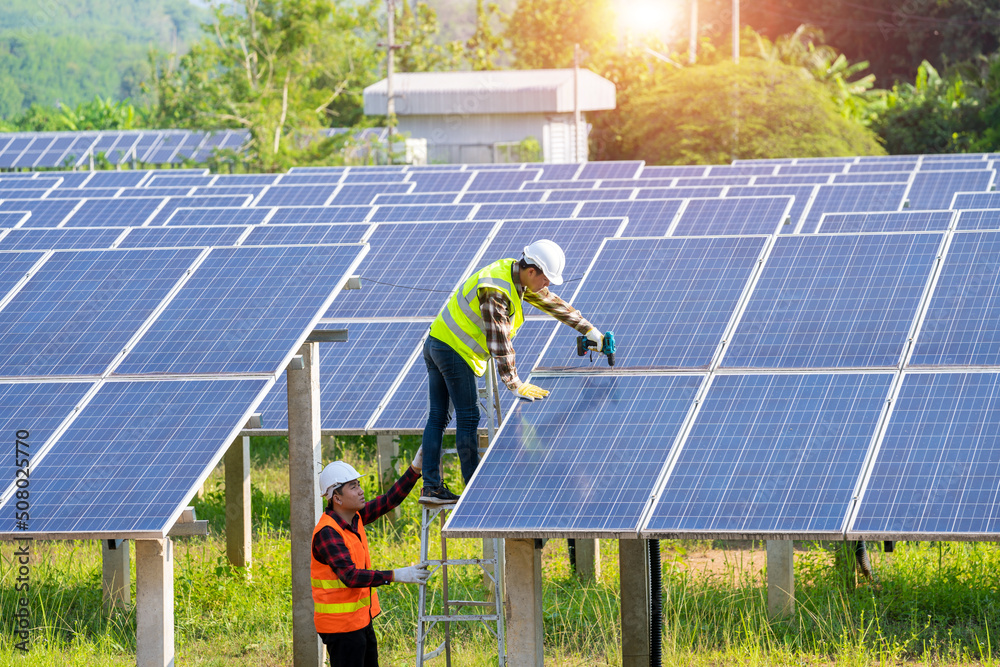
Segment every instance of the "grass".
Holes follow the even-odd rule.
[[[796,544],[796,612],[784,621],[770,621],[767,614],[762,545],[665,541],[661,543],[663,563],[663,657],[666,665],[829,665],[844,666],[1000,664],[995,644],[1000,633],[1000,547],[991,543],[904,543],[889,555],[878,549],[871,556],[879,582],[848,589],[829,545]],[[178,665],[291,665],[291,601],[289,578],[287,443],[280,437],[253,441],[253,566],[248,574],[230,567],[225,556],[223,474],[215,470],[195,508],[199,517],[210,520],[210,536],[175,539],[175,642]],[[4,546],[0,560],[0,612],[5,620],[0,635],[0,665],[133,665],[135,658],[135,610],[106,612],[102,608],[100,545],[92,541],[34,543],[30,600],[33,615],[29,654],[17,650],[10,620],[17,604],[11,544]],[[617,541],[601,542],[601,574],[597,581],[583,584],[570,571],[565,540],[552,540],[543,550],[545,663],[555,665],[620,665]],[[383,614],[376,622],[382,665],[414,664],[417,588],[394,584],[380,589]],[[419,507],[408,498],[395,522],[381,520],[369,532],[376,567],[392,568],[416,562],[419,556]],[[483,625],[457,624],[452,626],[453,664],[473,666],[497,664],[495,642]],[[374,470],[372,438],[341,439],[324,451],[324,461],[339,456],[363,470]],[[487,593],[477,569],[455,567],[449,579],[452,599],[484,599]],[[454,558],[476,558],[482,546],[479,540],[451,540],[448,554]],[[401,447],[406,453],[417,447],[414,438],[404,438]],[[445,481],[456,483],[458,469],[448,468]],[[368,494],[375,492],[376,479],[365,479]]]

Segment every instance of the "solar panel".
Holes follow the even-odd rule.
[[[800,175],[831,174],[846,173],[845,167],[848,166],[844,163],[829,163],[827,164],[806,164],[784,165],[779,166],[775,175]]]
[[[898,210],[907,188],[906,184],[851,184],[849,185],[824,185],[820,186],[804,217],[801,227],[802,232],[814,232],[821,218],[824,213],[839,213]]]
[[[467,188],[470,192],[493,191],[502,191],[517,190],[524,182],[536,180],[541,172],[537,168],[513,171],[482,171],[475,173],[473,179],[467,183]]]
[[[208,196],[174,197],[168,198],[161,208],[149,221],[148,225],[162,225],[169,219],[175,210],[182,207],[189,208],[234,207],[249,206],[253,198],[249,195],[219,196]]]
[[[533,382],[552,393],[543,401],[516,405],[448,520],[444,531],[451,535],[504,535],[510,537],[544,536],[548,534],[610,537],[634,535],[672,446],[691,407],[703,378],[692,374],[680,376],[594,375],[532,378]]]
[[[635,179],[609,179],[604,181],[592,180],[573,180],[528,181],[521,184],[521,190],[528,190],[565,189],[587,189],[597,187],[599,183],[603,187],[634,187]],[[656,179],[664,181],[664,185],[669,186],[673,185],[674,179]]]
[[[199,254],[198,250],[101,250],[97,251],[58,251],[46,261],[4,309],[4,317],[0,319],[0,376],[12,377],[66,375],[99,375],[105,372],[133,336],[190,267]]]
[[[278,208],[269,220],[269,224],[326,223],[358,223],[365,222],[371,213],[371,207],[365,206],[330,206],[328,207],[284,207]]]
[[[845,184],[896,183],[906,183],[913,172],[908,171],[904,172],[887,172],[837,174],[833,176],[833,183],[838,184]]]
[[[389,172],[384,170],[372,171],[356,171],[352,168],[343,178],[343,183],[397,183],[406,180],[406,173],[402,172]]]
[[[234,226],[179,226],[177,227],[157,227],[133,228],[118,245],[119,248],[148,248],[210,246],[233,246],[246,231],[246,227]]]
[[[84,396],[94,385],[90,382],[47,382],[39,383],[17,382],[0,382],[0,428],[12,436],[21,430],[28,431],[30,435],[29,441],[32,447],[40,447],[52,436],[63,421],[73,413],[74,409]],[[10,518],[14,513],[9,511],[4,513]],[[36,490],[32,486],[31,494]]]
[[[54,138],[50,136],[36,136],[20,155],[12,164],[13,167],[32,167],[45,151],[46,152]]]
[[[616,355],[616,369],[671,369],[676,368],[707,369],[716,355],[766,244],[765,237],[690,237],[650,239],[608,239],[572,302],[601,331],[613,330],[622,344]],[[606,367],[603,359],[577,356],[574,340],[567,335],[563,340],[555,339],[538,364],[539,368],[578,368]]]
[[[610,161],[608,162],[592,162],[584,164],[582,170],[577,174],[577,178],[582,179],[627,178],[635,178],[638,173],[642,168],[644,163],[641,161]]]
[[[186,174],[178,175],[161,173],[153,173],[148,180],[143,183],[143,187],[185,187],[189,188],[197,186],[206,186],[213,182],[216,176],[210,175],[196,175]]]
[[[379,206],[371,218],[371,222],[381,222],[390,221],[394,222],[452,220],[450,221],[467,220],[473,209],[473,205],[431,205],[427,206]]]
[[[364,289],[348,291],[340,295],[325,318],[434,317],[453,292],[461,279],[471,272],[468,268],[479,252],[495,222],[421,222],[380,223],[367,239],[372,249],[358,269]]]
[[[289,174],[307,174],[330,173],[335,173],[340,174],[346,171],[346,167],[323,166],[307,167],[298,166],[300,167],[291,167],[288,171]],[[395,171],[403,171],[406,167],[401,165],[399,166],[387,166],[379,168],[387,173]],[[357,167],[351,168],[356,171],[360,169]]]
[[[783,186],[806,185],[816,185],[829,183],[831,178],[835,178],[837,175],[823,174],[819,175],[767,176],[758,176],[753,178],[753,186]]]
[[[283,367],[364,253],[360,245],[337,246],[242,247],[213,249],[116,370],[117,374],[229,373],[274,373]]]
[[[628,200],[633,198],[633,194],[637,191],[631,188],[625,189],[579,189],[553,190],[548,192],[547,201],[574,201],[579,202],[583,201],[606,200]],[[662,195],[656,198],[670,197],[672,195]],[[658,192],[662,192],[668,188],[657,189]],[[683,194],[678,194],[677,197],[683,197]]]
[[[955,209],[1000,209],[1000,192],[984,192],[978,193],[956,192],[951,203],[950,208]]]
[[[277,174],[219,174],[215,176],[213,187],[234,186],[262,186],[274,184],[279,175]]]
[[[572,216],[577,207],[577,203],[512,203],[504,204],[481,204],[473,218],[479,220],[523,219],[544,218],[563,218]],[[584,217],[624,217],[619,215],[594,215]]]
[[[579,212],[579,217],[595,218],[606,217],[628,217],[628,225],[624,234],[630,236],[662,236],[666,234],[683,203],[683,199],[663,199],[659,200],[645,200],[594,202],[584,203]]]
[[[243,242],[244,245],[258,245],[262,246],[296,244],[327,244],[360,243],[371,226],[367,224],[316,224],[282,225],[267,224],[263,226],[255,227]]]
[[[369,205],[378,194],[401,194],[408,193],[413,186],[409,183],[400,183],[396,184],[381,184],[377,185],[369,184],[352,184],[343,185],[329,203],[339,205]]]
[[[864,162],[852,165],[848,168],[848,174],[856,174],[867,173],[872,174],[882,172],[913,172],[917,167],[917,162],[915,159],[906,161],[892,161]]]
[[[58,175],[63,181],[59,187],[63,189],[78,188],[88,180],[94,172],[82,172],[84,171],[74,172],[60,171],[58,172],[50,172],[54,175]]]
[[[87,199],[65,222],[65,227],[118,226],[141,226],[147,223],[152,217],[165,203],[165,198],[129,198],[125,199]]]
[[[166,226],[172,227],[190,225],[250,225],[263,224],[273,209],[263,208],[233,207],[207,208],[182,208],[175,210],[165,222]]]
[[[57,187],[62,181],[58,178],[11,179],[0,178],[0,197],[4,197],[7,190],[18,189],[36,189],[43,190]],[[39,192],[40,197],[43,193]]]
[[[889,394],[893,374],[725,375],[714,377],[644,530],[644,536],[715,536],[730,538],[780,534],[811,535],[813,539],[840,539],[851,507],[855,489]]]
[[[204,186],[192,188],[190,195],[193,196],[216,195],[250,195],[255,198],[263,193],[266,186],[214,186],[210,187]]]
[[[465,192],[458,198],[457,202],[464,203],[502,203],[525,202],[540,202],[545,195],[545,191],[518,191],[497,191]]]
[[[840,233],[920,231],[945,231],[950,227],[953,213],[949,211],[906,211],[859,213],[825,213],[815,231],[819,232]]]
[[[320,206],[326,204],[339,186],[335,185],[279,185],[272,185],[260,198],[254,206]]]
[[[723,187],[674,187],[672,188],[641,188],[636,195],[636,199],[652,199],[702,197],[722,197]]]
[[[986,539],[1000,532],[1000,509],[997,496],[997,462],[1000,457],[997,436],[999,431],[998,373],[956,373],[922,374],[906,373],[871,471],[860,497],[857,513],[849,528],[850,535],[924,540]]]
[[[778,236],[720,364],[728,368],[848,368],[897,367],[911,332],[924,291],[941,248],[943,234],[903,234]]]
[[[916,173],[907,197],[909,201],[909,207],[918,210],[940,210],[949,209],[955,192],[987,192],[993,184],[995,172],[991,170],[979,170],[975,171],[924,171]]]
[[[916,168],[920,171],[968,170],[981,169],[992,169],[992,166],[987,161],[979,160],[958,160],[936,161],[925,161]]]
[[[56,167],[63,167],[68,166],[67,161],[71,164],[76,161],[74,157],[68,157],[67,154],[72,148],[78,139],[74,136],[57,136],[45,152],[41,154],[35,163],[35,168]]]
[[[0,201],[0,210],[31,211],[31,217],[24,223],[23,227],[56,227],[80,204],[80,200],[36,200],[32,201]]]
[[[556,180],[569,179],[573,178],[582,165],[576,163],[564,164],[538,164],[532,163],[531,169],[540,169],[542,172],[538,180]]]
[[[445,192],[456,193],[463,190],[473,176],[468,172],[443,172],[441,173],[429,173],[425,174],[413,173],[409,175],[409,181],[416,183],[412,193],[436,193]],[[515,186],[503,189],[516,189]]]
[[[715,177],[703,177],[677,178],[676,187],[704,187],[727,186],[742,186],[749,185],[751,181],[751,176],[719,176]]]
[[[1000,364],[1000,283],[995,267],[1000,260],[1000,234],[988,231],[955,232],[947,251],[924,320],[921,325],[910,361],[910,365],[991,365]]]
[[[321,425],[324,430],[363,430],[394,382],[399,377],[430,322],[383,322],[371,323],[353,322],[349,323],[326,323],[316,328],[331,329],[348,329],[348,342],[320,345]],[[260,407],[263,429],[287,430],[287,378],[283,373]]]
[[[30,211],[12,211],[8,212],[0,212],[0,228],[12,228],[20,224],[30,218],[31,214]]]
[[[0,239],[0,250],[56,250],[79,249],[110,248],[114,242],[124,232],[122,228],[60,229],[14,229]]]
[[[794,198],[789,196],[783,197],[759,197],[708,199],[691,199],[679,217],[676,226],[670,234],[673,236],[739,235],[772,234],[783,231],[785,227],[791,228],[789,215]],[[636,233],[630,228],[627,234],[631,235]]]
[[[372,205],[417,205],[440,204],[451,204],[457,199],[457,193],[450,193],[408,194],[378,194],[372,200]]]
[[[33,460],[31,483],[31,531],[18,534],[71,537],[75,533],[126,536],[141,534],[164,535],[203,478],[224,453],[256,401],[269,384],[267,380],[226,378],[207,380],[167,380],[104,383],[44,458]],[[5,518],[0,523],[0,534],[11,535],[15,530],[13,512],[4,512]]]
[[[775,171],[774,165],[713,165],[705,175],[714,177],[719,176],[772,176]],[[697,176],[697,174],[691,174],[688,176]]]
[[[726,193],[726,197],[738,197],[761,196],[771,197],[776,196],[791,196],[795,198],[790,215],[793,227],[796,227],[802,218],[817,186],[801,185],[755,185],[753,186],[737,186],[729,188]]]
[[[122,188],[91,188],[65,189],[59,188],[49,191],[46,195],[46,199],[78,199],[83,197],[92,198],[109,198],[116,197]]]
[[[6,252],[2,254],[0,265],[0,303],[4,296],[22,280],[30,269],[42,258],[44,253],[40,252],[25,252]]]
[[[94,172],[92,177],[87,181],[84,187],[88,190],[92,188],[112,188],[135,187],[145,180],[150,172],[143,170],[138,171],[100,171]]]
[[[709,168],[704,166],[660,166],[645,166],[638,175],[637,177],[641,179],[675,178],[678,177],[698,177],[706,175]]]
[[[384,399],[385,406],[368,426],[370,430],[397,432],[404,430],[423,430],[427,417],[428,385],[426,364],[421,355],[404,375],[395,391]],[[515,362],[519,377],[527,379],[553,330],[561,326],[558,322],[546,316],[542,319],[527,319],[514,337]],[[503,415],[508,415],[518,400],[502,384],[500,389],[501,411]],[[487,424],[485,416],[481,410],[480,427],[485,428]],[[419,342],[419,335],[411,339],[415,347]]]
[[[964,210],[959,212],[956,229],[963,230],[973,230],[980,229],[984,230],[993,229],[1000,229],[1000,209],[993,209],[991,210]]]
[[[0,156],[0,168],[11,168],[15,163],[24,149],[28,147],[34,139],[30,137],[13,137]]]
[[[291,172],[282,176],[279,184],[283,186],[302,185],[338,185],[344,177],[343,172],[297,173],[291,173]],[[393,174],[387,173],[384,176],[386,182],[391,182],[395,180],[401,180],[401,177],[397,178],[393,178]]]

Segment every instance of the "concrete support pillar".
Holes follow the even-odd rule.
[[[289,442],[290,522],[293,642],[293,666],[298,667],[319,667],[322,663],[322,646],[314,624],[310,574],[311,536],[322,510],[317,480],[321,467],[321,441],[319,363],[318,343],[306,343],[297,352],[303,357],[303,369],[287,370]]]
[[[575,539],[575,555],[576,573],[580,580],[592,582],[597,580],[600,576],[600,547],[599,540],[595,539]]]
[[[385,493],[398,478],[398,474],[396,470],[393,466],[393,459],[399,455],[399,445],[398,436],[389,435],[377,435],[377,461],[379,472],[379,483],[381,492]]]
[[[137,667],[172,667],[174,663],[174,612],[173,585],[173,557],[171,540],[167,539],[143,539],[135,541],[136,553],[136,655]]]
[[[505,621],[508,664],[512,667],[540,667],[543,663],[543,620],[541,558],[541,548],[536,547],[536,541],[532,539],[504,539],[505,564]]]
[[[793,540],[767,540],[766,545],[768,603],[768,612],[770,619],[779,618],[793,614],[795,610],[794,591]]]
[[[649,634],[649,617],[650,601],[648,548],[646,540],[636,539],[620,539],[619,544],[621,628],[622,636],[622,667],[648,667],[650,655]]]
[[[228,449],[225,458],[225,483],[227,556],[231,564],[236,567],[250,567],[252,558],[251,492],[249,436],[238,436]]]
[[[104,605],[107,610],[117,607],[127,608],[131,601],[130,578],[130,565],[129,544],[128,540],[113,540],[101,539],[102,549],[102,586]]]

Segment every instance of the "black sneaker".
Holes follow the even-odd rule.
[[[459,500],[459,496],[454,494],[443,485],[436,487],[423,486],[419,502],[423,504],[436,505],[453,504]]]

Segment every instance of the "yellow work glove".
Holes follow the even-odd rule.
[[[528,383],[524,383],[512,390],[518,397],[529,400],[533,400],[542,399],[548,396],[549,392],[535,385]]]
[[[604,345],[604,336],[595,328],[591,328],[584,336],[595,344],[595,351],[602,353]]]

